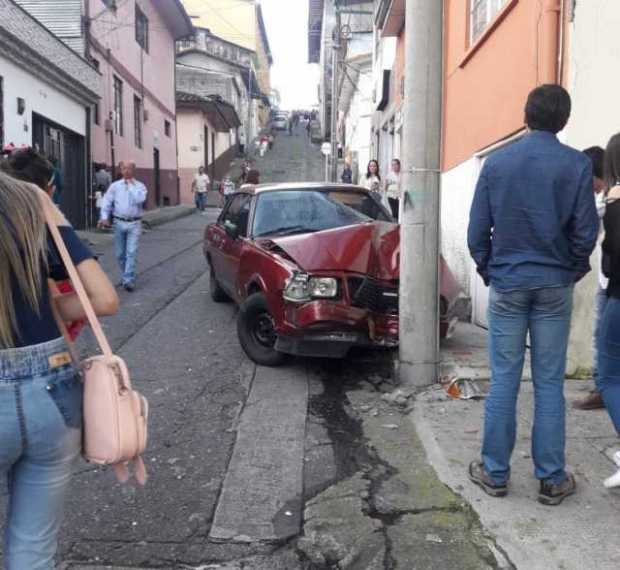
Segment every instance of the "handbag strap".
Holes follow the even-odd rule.
[[[86,292],[82,281],[72,260],[53,217],[52,206],[45,198],[41,198],[45,219],[53,240],[57,248],[70,279],[85,312],[86,317],[90,325],[99,346],[104,356],[110,359],[113,355],[110,345],[98,319],[95,313],[91,302]],[[61,327],[61,331],[71,348],[73,343],[69,338],[65,327]]]

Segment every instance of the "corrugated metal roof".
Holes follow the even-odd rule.
[[[13,0],[18,4],[57,36],[63,39],[67,38],[81,38],[82,34],[82,0]]]

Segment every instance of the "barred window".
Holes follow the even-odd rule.
[[[118,77],[114,76],[113,81],[114,107],[113,117],[114,123],[114,133],[123,137],[124,132],[123,119],[123,82]]]
[[[483,34],[495,17],[503,8],[507,4],[508,0],[470,0],[470,43],[475,43],[478,38]]]
[[[135,144],[137,148],[142,148],[142,102],[140,98],[134,95],[134,132]]]

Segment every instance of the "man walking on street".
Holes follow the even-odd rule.
[[[506,495],[510,472],[510,460],[516,437],[516,406],[523,366],[528,331],[530,335],[535,407],[532,446],[535,475],[540,482],[538,501],[546,505],[556,505],[576,490],[574,475],[565,471],[565,403],[563,390],[574,284],[590,270],[589,258],[597,239],[598,219],[592,189],[592,163],[585,155],[560,143],[555,135],[565,127],[570,115],[571,103],[569,94],[560,85],[543,85],[530,92],[525,108],[525,118],[529,133],[521,140],[491,155],[486,161],[480,175],[471,209],[468,236],[470,252],[485,283],[490,286],[488,317],[489,325],[489,353],[492,381],[486,402],[481,461],[473,461],[469,468],[470,479],[488,494],[497,497]]]
[[[121,285],[128,291],[135,290],[136,272],[136,261],[138,245],[141,232],[141,221],[143,214],[143,206],[147,196],[147,190],[144,184],[134,179],[135,166],[134,162],[120,162],[120,169],[122,178],[110,185],[103,199],[99,227],[110,227],[112,217],[114,231],[115,251],[121,274]]]
[[[195,195],[195,204],[197,209],[202,213],[204,213],[206,203],[208,187],[210,180],[203,166],[200,166],[198,172],[195,176],[191,186],[192,191]]]

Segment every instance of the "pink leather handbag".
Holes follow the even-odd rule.
[[[48,227],[76,292],[84,308],[86,316],[101,350],[101,355],[90,357],[80,363],[75,346],[68,334],[65,324],[54,309],[58,325],[66,341],[74,361],[81,372],[83,380],[83,456],[89,462],[113,466],[119,482],[126,482],[129,478],[128,463],[133,463],[135,480],[144,486],[147,476],[142,456],[147,443],[148,402],[141,394],[132,388],[126,363],[119,357],[114,355],[58,229],[49,210],[51,206],[44,200],[44,211]],[[57,290],[52,280],[50,285],[52,294]]]

